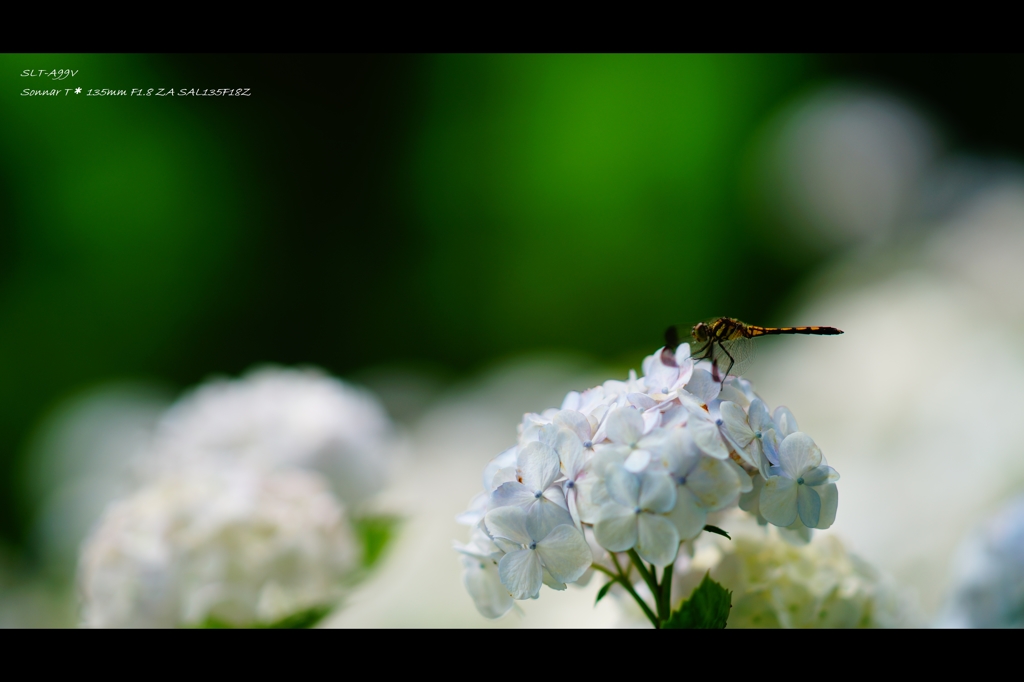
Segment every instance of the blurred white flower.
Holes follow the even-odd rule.
[[[759,528],[730,514],[729,527],[734,530],[732,540],[705,535],[700,540],[693,560],[676,565],[673,593],[679,600],[687,598],[709,569],[712,578],[734,593],[727,628],[817,628],[904,627],[920,625],[921,619],[912,601],[886,577],[847,551],[835,536],[823,535],[806,544],[795,545],[783,539],[780,533],[770,528]]]
[[[33,527],[32,540],[51,577],[71,582],[81,543],[108,504],[130,493],[138,485],[137,464],[150,448],[153,430],[161,414],[170,403],[170,395],[159,387],[137,382],[115,382],[92,387],[64,399],[40,422],[25,452],[27,492],[40,504]]]
[[[199,625],[212,622],[234,626],[269,624],[308,609],[330,607],[340,596],[343,579],[358,565],[360,550],[340,507],[320,474],[297,470],[263,473],[240,467],[169,474],[109,508],[84,545],[79,570],[84,625],[95,627],[167,627]]]
[[[344,504],[350,508],[357,507],[383,487],[394,444],[393,426],[379,402],[367,391],[335,379],[318,370],[268,367],[251,371],[238,380],[211,380],[182,397],[164,416],[156,430],[157,474],[226,462],[270,470],[288,467],[311,468],[325,475]]]
[[[937,624],[942,627],[1017,628],[1024,627],[1024,497],[1018,497],[993,517],[969,534],[959,549],[954,567],[954,586]]]

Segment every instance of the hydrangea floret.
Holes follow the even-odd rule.
[[[674,348],[663,347],[643,361],[641,378],[632,370],[626,381],[610,380],[598,386],[566,395],[560,407],[524,415],[516,445],[491,460],[484,468],[483,490],[456,519],[472,528],[470,544],[455,547],[463,555],[464,583],[481,614],[493,619],[513,608],[514,600],[538,598],[542,584],[560,591],[568,584],[586,582],[595,570],[623,588],[636,600],[656,628],[669,621],[673,568],[682,544],[693,540],[706,530],[723,531],[707,524],[708,514],[739,507],[762,523],[784,527],[806,540],[812,528],[827,528],[835,521],[838,473],[830,467],[810,436],[799,431],[790,410],[780,406],[772,413],[746,380],[734,376],[720,382],[705,363],[694,363],[687,343]]]

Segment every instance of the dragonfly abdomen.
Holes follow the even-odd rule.
[[[752,337],[767,335],[798,334],[813,335],[836,335],[845,333],[841,330],[833,327],[812,326],[772,328],[746,326]]]

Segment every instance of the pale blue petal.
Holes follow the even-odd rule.
[[[576,500],[578,492],[575,487],[568,490],[565,496],[569,512],[574,524],[577,529],[582,531],[582,525],[579,511]]]
[[[717,459],[725,459],[729,457],[729,452],[722,438],[718,428],[714,423],[692,420],[687,427],[694,442],[701,451],[708,455]]]
[[[559,475],[560,465],[558,454],[549,446],[537,441],[526,444],[519,452],[517,463],[522,478],[522,482],[527,488],[535,493],[543,491],[549,487]]]
[[[818,486],[833,483],[839,479],[839,474],[833,468],[826,466],[819,466],[803,474],[805,484],[811,486]]]
[[[797,518],[797,484],[794,480],[779,476],[773,476],[766,481],[762,490],[759,501],[760,513],[773,525],[784,527],[791,525]]]
[[[542,564],[542,578],[543,584],[557,591],[563,591],[567,588],[566,584],[555,579],[546,568],[545,569]]]
[[[607,471],[612,465],[622,465],[632,451],[628,446],[605,445],[596,446],[594,454],[587,466],[588,470],[600,476],[606,475]]]
[[[778,449],[781,443],[778,433],[774,429],[770,429],[762,434],[762,451],[765,457],[772,466],[779,466],[779,460]]]
[[[797,432],[785,437],[779,449],[779,456],[780,464],[787,476],[795,480],[801,477],[810,470],[820,465],[821,461],[821,452],[809,435],[801,432]]]
[[[728,437],[733,440],[739,448],[745,448],[754,440],[755,435],[747,423],[747,415],[740,406],[732,402],[723,402],[720,406],[720,412],[725,432]]]
[[[514,602],[507,589],[501,584],[498,568],[490,561],[483,561],[475,560],[465,557],[463,563],[465,570],[463,577],[463,584],[473,600],[478,611],[486,618],[496,619],[508,612],[512,607]]]
[[[740,483],[740,493],[746,493],[752,491],[752,479],[750,475],[732,459],[721,460],[730,467],[736,475]],[[756,472],[754,475],[757,476]]]
[[[836,484],[829,484],[815,488],[821,499],[821,512],[818,523],[815,527],[819,529],[827,529],[834,523],[836,515],[838,503],[838,490]]]
[[[599,544],[607,550],[615,552],[626,551],[634,547],[637,541],[638,532],[637,523],[637,516],[632,509],[627,509],[613,503],[601,509],[600,519],[594,526],[595,538]]]
[[[522,484],[514,481],[504,483],[494,490],[491,497],[493,507],[497,507],[516,506],[525,508],[533,504],[537,498],[535,493]]]
[[[572,583],[579,579],[591,565],[593,561],[592,550],[581,532],[569,525],[562,525],[553,529],[549,535],[537,544],[537,551],[544,566],[556,580],[566,583]]]
[[[772,419],[766,406],[760,398],[755,398],[751,403],[748,412],[747,421],[752,430],[765,432],[769,429],[775,429],[776,425]]]
[[[506,506],[491,510],[485,515],[484,520],[487,530],[493,538],[505,538],[522,545],[529,545],[533,541],[527,530],[527,514],[522,508],[514,506]]]
[[[642,436],[644,425],[641,413],[632,407],[620,407],[611,411],[606,420],[606,433],[608,438],[615,443],[634,447]]]
[[[574,523],[568,510],[544,497],[542,497],[528,510],[526,518],[526,529],[529,536],[535,541],[545,537],[551,530],[560,525]]]
[[[638,539],[636,549],[641,558],[648,562],[660,567],[666,566],[675,560],[680,542],[680,537],[676,528],[670,520],[663,516],[645,513],[638,518]]]
[[[699,503],[696,497],[684,486],[677,489],[677,499],[676,504],[668,517],[677,530],[679,537],[683,540],[689,540],[700,534],[706,522],[707,512]]]
[[[724,461],[704,457],[686,478],[685,487],[694,494],[701,506],[710,511],[716,511],[732,504],[739,496],[741,483],[734,470]]]
[[[783,406],[778,406],[774,412],[773,420],[779,427],[778,431],[781,437],[784,438],[799,430],[795,418],[792,414],[789,409]]]
[[[743,493],[740,497],[738,505],[741,510],[754,514],[759,514],[759,500],[765,479],[756,475],[751,479],[752,487],[750,491]]]
[[[674,507],[676,500],[676,486],[667,474],[659,472],[645,472],[640,479],[640,490],[638,500],[638,506],[646,511],[658,514],[667,512]]]
[[[505,555],[499,562],[499,574],[501,582],[514,599],[537,598],[543,580],[541,562],[535,550],[523,549]]]
[[[819,523],[821,508],[821,501],[819,495],[814,489],[807,485],[798,485],[797,491],[798,513],[800,519],[803,524],[809,528],[815,528]]]
[[[612,500],[626,508],[632,509],[638,506],[640,487],[640,482],[638,477],[621,466],[612,466],[607,469],[605,477],[608,493]]]
[[[518,543],[498,537],[493,538],[493,542],[501,551],[501,553],[505,554],[522,549],[522,543]]]

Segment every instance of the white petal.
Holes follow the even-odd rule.
[[[542,497],[528,510],[526,520],[526,529],[530,537],[535,540],[545,537],[551,530],[560,525],[574,523],[568,510],[550,500],[546,497]]]
[[[539,442],[531,442],[520,450],[517,463],[524,485],[533,492],[540,492],[548,488],[558,476],[560,471],[560,463],[557,453],[549,446]]]
[[[576,434],[581,443],[590,440],[592,434],[591,425],[587,417],[578,411],[568,409],[564,409],[553,417],[553,423]]]
[[[605,478],[609,496],[618,504],[630,509],[638,507],[640,482],[638,477],[621,466],[611,466],[606,471]]]
[[[830,484],[815,488],[821,499],[821,511],[818,523],[815,527],[819,529],[827,529],[834,523],[838,504],[838,490],[836,484]]]
[[[620,407],[610,412],[606,420],[606,429],[607,437],[615,443],[631,446],[635,446],[642,436],[644,427],[642,415],[635,409],[631,407]]]
[[[576,502],[581,522],[593,524],[599,517],[600,510],[603,506],[612,502],[608,494],[605,478],[591,472],[584,475],[576,484],[577,497]]]
[[[667,512],[674,507],[676,500],[676,486],[667,474],[659,472],[645,472],[640,479],[640,490],[638,500],[638,506],[647,511],[658,514]]]
[[[591,565],[593,561],[593,555],[589,545],[581,532],[569,525],[563,525],[557,527],[545,538],[537,544],[537,551],[544,566],[556,580],[565,583],[575,582]]]
[[[514,599],[537,598],[542,582],[542,570],[540,560],[535,550],[524,549],[507,554],[499,561],[499,575],[502,583]]]
[[[565,397],[561,406],[562,411],[570,410],[573,411],[578,410],[581,404],[581,394],[576,391],[570,391]]]
[[[494,537],[493,542],[500,551],[498,558],[500,559],[501,555],[513,552],[522,549],[522,543],[518,543],[498,537]]]
[[[693,360],[688,356],[689,350],[687,346],[685,351],[688,357],[680,359],[678,352],[676,357],[679,368],[679,374],[675,383],[670,388],[675,392],[690,382],[694,368]],[[680,345],[680,350],[684,347]]]
[[[638,517],[638,530],[637,553],[645,560],[659,567],[666,566],[674,561],[680,544],[680,537],[677,530],[671,521],[663,516],[645,513]]]
[[[497,470],[494,475],[487,489],[492,492],[505,483],[510,482],[514,482],[518,483],[518,470],[514,463],[510,466],[506,467]]]
[[[665,394],[669,392],[676,383],[679,377],[679,366],[669,366],[661,361],[661,353],[657,353],[650,364],[649,368],[645,370],[645,380],[648,387],[652,392]]]
[[[494,490],[491,496],[491,500],[494,507],[518,506],[524,509],[534,503],[537,498],[535,493],[519,482],[514,481],[504,483]]]
[[[821,509],[821,501],[819,495],[814,489],[807,485],[798,485],[797,490],[797,501],[798,515],[802,523],[809,528],[813,528],[817,526],[819,522]]]
[[[721,385],[715,381],[710,373],[702,369],[695,369],[690,380],[685,387],[686,391],[700,399],[705,404],[712,402],[718,395],[721,389]]]
[[[626,395],[628,403],[635,407],[642,412],[643,411],[655,407],[658,403],[651,397],[643,393],[630,393]]]
[[[622,465],[625,469],[633,473],[638,473],[644,470],[651,460],[651,453],[646,450],[633,450]]]
[[[582,443],[576,433],[567,429],[561,428],[555,439],[554,448],[559,458],[561,472],[569,478],[575,478],[582,470],[585,463],[585,453]]]
[[[809,436],[801,431],[791,434],[784,439],[779,449],[780,465],[789,477],[795,480],[821,463],[822,456],[820,450]]]
[[[507,467],[515,467],[518,450],[518,446],[513,446],[492,459],[485,468],[483,474],[483,488],[486,490],[492,490],[492,481],[497,471]]]
[[[759,507],[759,498],[765,479],[756,474],[751,480],[752,488],[741,495],[738,505],[741,510],[754,514],[760,514]]]
[[[780,476],[773,476],[766,481],[760,495],[759,506],[761,514],[774,525],[784,527],[791,525],[797,518],[797,484],[794,480]]]
[[[490,510],[483,518],[488,531],[494,538],[505,538],[522,545],[529,545],[532,541],[526,525],[527,517],[526,512],[521,508],[513,505]]]
[[[728,458],[729,454],[718,428],[714,423],[691,420],[687,427],[697,447],[706,454],[717,459],[724,459]]]
[[[625,551],[634,547],[637,541],[638,532],[637,517],[633,510],[612,503],[601,508],[600,519],[594,526],[595,539],[601,546],[610,551],[616,552]]]
[[[744,448],[751,443],[755,436],[754,432],[748,425],[747,420],[747,416],[743,409],[733,402],[723,402],[720,406],[720,411],[723,422],[723,426],[727,435],[741,448]]]
[[[482,561],[467,558],[462,559],[465,569],[463,576],[463,583],[474,602],[477,609],[484,617],[494,619],[503,615],[511,609],[514,602],[508,591],[501,583],[497,567],[490,560]]]
[[[576,528],[582,531],[582,525],[576,499],[577,501],[577,487],[572,488],[567,490],[565,495],[570,515]]]
[[[733,503],[739,496],[741,483],[735,472],[726,462],[705,457],[701,459],[697,466],[687,475],[685,487],[695,494],[701,505],[710,511],[715,511],[723,508]]]
[[[675,506],[669,515],[670,520],[677,530],[679,537],[684,540],[689,540],[700,534],[706,524],[707,512],[699,503],[696,497],[685,487],[680,487],[677,491],[677,500]]]

